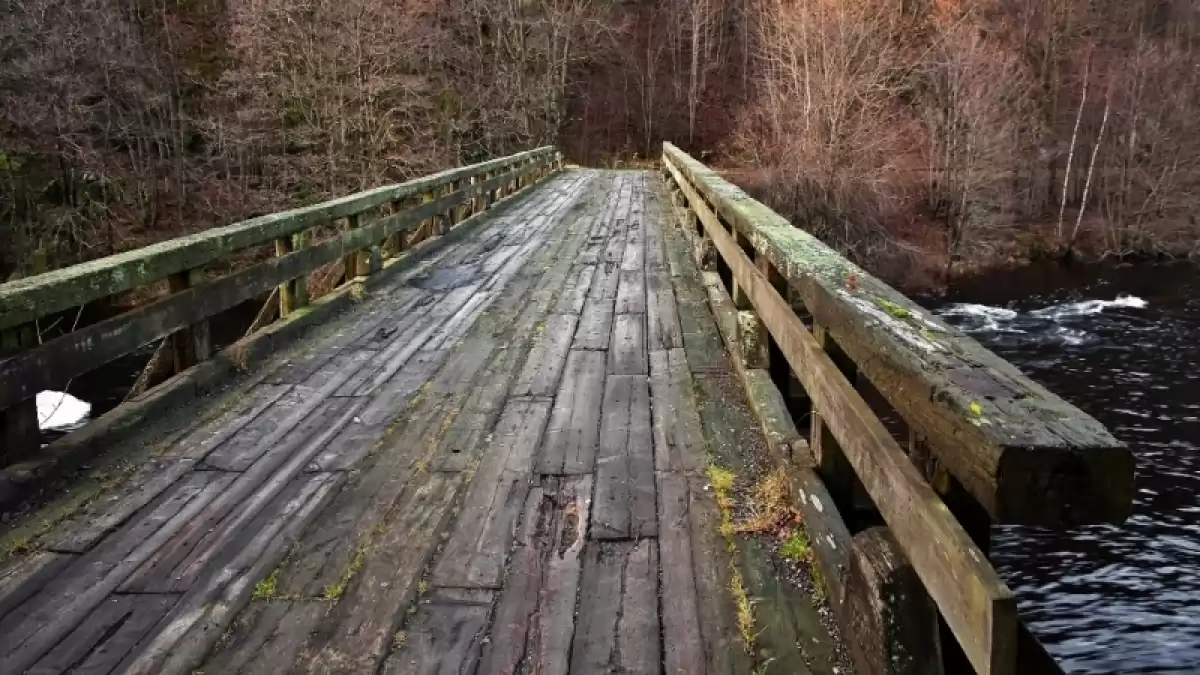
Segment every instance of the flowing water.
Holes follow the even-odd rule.
[[[1069,673],[1200,673],[1200,368],[1200,272],[1189,265],[1074,269],[1034,268],[979,278],[953,289],[946,299],[929,304],[946,321],[962,329],[1062,397],[1094,416],[1134,451],[1137,465],[1137,495],[1133,516],[1120,526],[1099,525],[1054,532],[1022,527],[1005,527],[996,532],[993,554],[1003,576],[1018,595],[1023,616]]]

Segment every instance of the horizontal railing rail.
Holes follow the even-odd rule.
[[[548,146],[506,157],[444,171],[399,184],[377,188],[313,205],[258,217],[15,281],[0,284],[0,332],[105,297],[117,294],[227,257],[232,253],[296,234],[310,228],[416,197],[431,196],[441,189],[481,177],[493,180],[492,187],[473,186],[476,195],[505,181],[498,174],[530,163],[547,162],[555,156],[554,148]],[[445,210],[450,201],[463,202],[443,197],[434,211]],[[360,244],[358,240],[347,243],[352,246]]]
[[[29,421],[33,397],[40,391],[59,388],[80,375],[165,337],[174,343],[176,373],[210,357],[208,318],[278,288],[280,317],[300,311],[308,304],[308,275],[325,266],[343,263],[342,285],[373,273],[418,243],[440,235],[460,221],[490,208],[494,202],[536,181],[561,166],[561,157],[553,147],[545,147],[277,214],[268,215],[0,285],[0,413],[9,464],[14,460],[13,445],[29,442]],[[39,333],[39,320],[121,293],[144,287],[168,279],[170,293],[126,312],[43,342]],[[234,254],[273,244],[275,257],[243,266],[224,276],[210,278],[205,267],[231,259]],[[313,230],[340,223],[342,229],[323,241],[312,238]]]
[[[1120,522],[1130,513],[1133,493],[1132,454],[1096,421],[1027,378],[1015,368],[835,252],[670,143],[664,144],[663,163],[699,263],[714,263],[731,297],[738,323],[733,340],[772,342],[811,401],[810,441],[796,465],[808,461],[817,475],[814,493],[841,496],[839,508],[852,509],[864,491],[977,673],[1004,674],[1016,672],[1019,644],[1026,640],[1012,594],[987,560],[988,524],[998,522],[1059,526],[1091,522]],[[838,516],[836,525],[812,523],[814,548],[823,567],[847,567],[847,553],[834,545],[837,538],[848,548],[849,533]],[[863,397],[868,386],[902,419],[908,434],[902,438]],[[846,569],[825,569],[832,596],[842,595]],[[813,519],[828,520],[818,503]]]

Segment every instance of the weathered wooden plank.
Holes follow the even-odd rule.
[[[232,409],[213,418],[173,443],[164,456],[172,458],[201,459],[272,405],[291,390],[291,385],[259,384],[249,389],[237,402]]]
[[[13,557],[0,566],[0,620],[30,597],[40,591],[76,560],[75,556],[47,551],[39,551]]]
[[[491,612],[490,596],[485,603],[440,602],[436,599],[421,604],[410,626],[396,637],[397,649],[388,659],[382,671],[386,675],[472,675],[477,671],[481,646],[487,636],[488,619]],[[478,672],[497,672],[490,669]]]
[[[779,345],[780,350],[802,382],[878,508],[954,632],[973,666],[982,673],[1008,674],[1014,672],[1016,649],[1016,606],[1012,594],[943,503],[909,461],[894,439],[817,343],[794,312],[718,221],[715,214],[698,200],[692,187],[682,186],[721,255]]]
[[[769,445],[779,456],[791,461],[793,457],[793,449],[806,443],[797,430],[782,395],[766,370],[758,369],[745,370],[742,378],[747,397]]]
[[[814,562],[820,570],[825,583],[826,594],[836,612],[841,612],[840,604],[845,596],[845,578],[848,568],[848,556],[853,542],[850,534],[831,495],[815,469],[811,456],[795,453],[793,463],[785,465],[776,457],[777,466],[783,467],[796,502],[800,507],[804,523],[815,558]]]
[[[121,587],[127,591],[166,591],[188,589],[211,560],[286,487],[294,476],[308,466],[314,454],[324,447],[357,412],[354,408],[347,409],[318,431],[306,436],[295,433],[295,426],[323,402],[323,396],[336,389],[345,378],[343,373],[330,379],[321,390],[313,390],[311,401],[295,408],[291,422],[282,424],[261,440],[268,450],[242,473],[230,475],[236,479],[201,512],[136,566]]]
[[[480,327],[476,325],[450,349],[442,366],[429,382],[427,391],[431,394],[466,394],[472,392],[472,386],[491,362],[500,345],[492,330],[476,330]]]
[[[645,334],[645,314],[616,314],[614,321],[609,353],[609,373],[619,375],[648,374],[648,361]]]
[[[740,637],[735,621],[736,609],[731,591],[732,585],[731,569],[733,564],[727,543],[721,533],[721,515],[713,498],[711,486],[705,478],[690,478],[688,484],[691,498],[688,507],[688,515],[698,615],[704,619],[700,624],[707,666],[703,671],[713,675],[726,674],[749,675],[754,666]]]
[[[545,438],[536,462],[537,473],[553,475],[590,473],[594,466],[599,437],[606,365],[606,354],[596,351],[572,350],[568,357],[562,382],[556,396]]]
[[[619,273],[619,283],[615,303],[615,310],[616,314],[631,313],[643,313],[647,312],[646,291],[646,280],[644,270],[630,270],[622,269]]]
[[[310,635],[331,607],[325,600],[285,599],[253,600],[197,670],[202,673],[217,673],[233,675],[271,675],[294,661]]]
[[[671,274],[667,261],[664,245],[662,226],[666,221],[662,214],[649,214],[646,220],[646,254],[645,267],[648,273],[661,273],[669,278]]]
[[[622,271],[642,271],[645,267],[645,241],[640,237],[640,233],[636,233],[631,229],[630,233],[627,238],[625,250],[622,257],[621,266]]]
[[[661,526],[659,532],[659,553],[661,561],[663,643],[665,673],[680,675],[687,673],[706,673],[707,662],[702,635],[693,562],[693,547],[689,513],[691,498],[687,475],[658,471],[657,484]]]
[[[115,530],[143,507],[161,494],[194,467],[195,461],[186,459],[148,459],[138,467],[134,475],[127,477],[116,487],[99,495],[65,521],[57,525],[54,530],[43,537],[41,544],[45,549],[59,552],[82,553],[89,549],[104,536]]]
[[[620,280],[619,256],[617,261],[607,261],[598,265],[588,295],[589,299],[598,300],[614,300],[618,295]]]
[[[146,507],[140,515],[62,571],[56,582],[35,594],[0,620],[0,632],[7,637],[0,648],[0,672],[24,672],[73,630],[123,582],[125,578],[228,485],[234,476],[203,472],[194,472]]]
[[[571,672],[584,673],[619,672],[633,674],[655,675],[660,672],[658,597],[658,559],[656,542],[645,539],[634,542],[590,542],[586,548],[579,605],[587,610],[580,613],[577,629],[572,648]]]
[[[845,630],[847,646],[854,659],[856,673],[860,675],[914,675],[940,672],[943,658],[938,643],[937,612],[914,571],[905,559],[897,544],[884,527],[875,527],[856,534],[850,554],[846,588]]]
[[[342,589],[328,594],[338,601],[299,658],[297,671],[313,673],[352,671],[374,671],[387,653],[408,606],[414,601],[418,583],[450,515],[450,510],[462,481],[461,474],[429,473],[424,481],[409,486],[370,546],[364,549],[357,569],[349,570]]]
[[[596,486],[592,516],[591,537],[599,539],[629,539],[655,535],[657,531],[653,447],[647,379],[644,375],[610,375],[606,381],[603,408],[603,417],[595,472]]]
[[[614,312],[613,300],[589,298],[584,306],[572,347],[576,349],[601,350],[608,349],[610,336],[612,331]]]
[[[337,355],[349,349],[378,351],[387,346],[397,334],[419,318],[436,299],[435,295],[417,289],[402,287],[378,307],[369,310],[365,317],[357,317],[353,323],[341,327],[319,344],[295,354],[272,372],[264,376],[264,381],[269,383],[292,384],[304,383]]]
[[[529,338],[529,334],[514,333],[508,336],[511,341],[496,351],[492,361],[484,372],[482,377],[473,383],[463,407],[464,411],[490,413],[499,411],[503,406],[510,390],[520,373],[520,368],[524,365]]]
[[[647,283],[648,313],[648,336],[650,349],[671,349],[683,346],[682,337],[682,330],[676,305],[672,283],[663,271],[648,272]]]
[[[409,484],[423,481],[423,474],[416,466],[431,446],[435,446],[447,420],[455,413],[452,399],[429,397],[405,412],[392,433],[373,445],[373,452],[358,466],[351,482],[340,492],[295,545],[285,564],[280,568],[276,584],[281,594],[305,597],[324,597],[329,589],[344,584],[343,577],[361,550],[372,542],[376,531],[402,498],[407,498]]]
[[[682,348],[663,351],[651,351],[650,356],[650,383],[656,471],[701,471],[709,462],[693,394],[693,380]]]
[[[264,579],[278,564],[296,538],[342,483],[344,475],[322,473],[301,476],[289,481],[277,490],[268,490],[265,508],[258,510],[256,521],[243,535],[234,540],[222,556],[206,572],[202,581],[185,593],[159,626],[117,670],[132,675],[181,675],[194,671],[214,644],[250,599],[258,581]]]
[[[447,352],[441,350],[430,352],[419,352],[372,396],[349,423],[344,424],[314,458],[312,467],[318,470],[346,470],[352,468],[369,452],[373,449],[388,427],[399,418],[408,403],[430,379],[446,358]]]
[[[556,314],[547,318],[530,352],[525,366],[512,391],[512,396],[552,397],[557,390],[560,378],[573,338],[578,317],[570,314]]]
[[[531,626],[533,636],[527,636],[528,654],[536,658],[546,675],[565,675],[568,671],[568,656],[575,629],[575,611],[585,543],[586,524],[589,520],[593,480],[589,475],[570,481],[563,492],[556,496],[563,507],[552,538],[546,547],[549,554],[543,568],[543,578],[535,626]]]
[[[1016,368],[850,262],[668,143],[663,149],[671,171],[696,210],[708,209],[700,200],[701,193],[800,294],[808,311],[823,325],[879,391],[916,431],[926,438],[939,459],[989,512],[999,521],[1054,526],[1103,521],[1122,522],[1130,513],[1134,488],[1132,454],[1092,418],[1023,375]]]
[[[523,658],[534,664],[539,673],[566,673],[571,634],[574,623],[575,596],[580,570],[579,557],[584,541],[583,531],[591,489],[590,476],[578,478],[547,478],[529,493],[503,591],[502,590],[479,671],[499,675],[514,675],[520,671]]]
[[[719,274],[715,272],[704,272],[700,275],[703,280],[708,304],[720,334],[724,341],[729,352],[736,357],[739,353],[740,334],[738,324],[738,311]]]
[[[622,224],[613,224],[609,232],[609,239],[602,255],[602,260],[607,266],[611,265],[611,269],[615,270],[620,268],[626,248],[626,227]]]
[[[497,419],[497,412],[460,412],[454,418],[444,437],[438,445],[430,464],[431,470],[444,471],[464,471],[472,467],[477,462],[482,451],[488,445],[487,440]]]
[[[720,336],[716,329],[713,316],[706,302],[696,303],[685,303],[679,302],[677,306],[683,332],[682,339],[690,369],[694,373],[726,374],[731,372],[731,365]]]
[[[584,304],[588,297],[592,282],[596,274],[597,265],[579,265],[576,273],[569,280],[567,285],[563,288],[554,311],[561,314],[580,314],[583,310]]]
[[[293,474],[271,475],[270,468],[278,466],[288,458],[311,455],[313,446],[323,445],[339,426],[346,423],[354,410],[344,410],[311,429],[296,427],[277,441],[271,443],[262,460],[268,476],[261,492],[255,493],[256,478],[241,480],[230,486],[228,495],[221,495],[198,514],[133,573],[119,589],[123,592],[153,593],[158,592],[183,592],[192,587],[213,561],[221,557],[261,519],[260,512],[272,504],[279,508],[276,496]]]
[[[453,315],[463,308],[478,293],[478,283],[449,291],[398,334],[386,348],[372,359],[380,365],[377,369],[365,368],[358,371],[336,392],[336,396],[367,396],[382,387],[421,352],[424,356],[420,357],[428,361],[431,353],[439,351],[444,355],[446,351],[434,349],[430,341]]]
[[[100,604],[77,628],[26,672],[30,675],[57,675],[68,672],[72,673],[105,674],[112,672],[171,608],[179,598],[174,595],[115,595],[110,599]]]
[[[263,500],[251,495],[242,503],[217,500],[201,512],[171,540],[167,543],[121,586],[121,592],[181,592],[190,589],[210,567],[233,547],[236,541],[252,532],[262,518],[259,514]],[[270,453],[279,456],[304,453],[306,444],[322,437],[322,429],[344,423],[350,415],[343,411],[336,417],[326,417],[309,429],[301,425],[270,449]],[[330,431],[324,431],[327,439]]]
[[[491,450],[485,455],[466,495],[457,520],[434,571],[433,580],[437,586],[499,588],[504,569],[504,562],[512,543],[520,512],[530,487],[532,463],[549,416],[550,404],[542,401],[511,400],[503,412],[494,432]]]
[[[281,426],[295,424],[294,428],[288,431],[281,442],[294,444],[298,446],[318,432],[344,419],[346,410],[362,404],[354,400],[333,398],[326,400],[299,420],[293,418],[296,408],[303,405],[312,394],[312,390],[306,387],[300,387],[284,397],[261,415],[206,456],[201,465],[205,467],[231,471],[243,471],[271,448],[262,440],[279,431]]]
[[[426,349],[446,349],[453,348],[467,333],[482,313],[486,311],[494,300],[496,295],[494,291],[481,291],[472,297],[431,336],[422,347]]]
[[[506,170],[526,160],[534,160],[537,166],[543,166],[553,151],[549,148],[540,148],[529,152],[443,172],[404,183],[370,190],[315,205],[259,217],[62,269],[0,285],[0,328],[9,328],[104,297],[116,294],[225,257],[231,252],[270,242],[308,228],[404,198],[484,172]],[[429,211],[436,212],[465,201],[493,187],[485,181],[462,191],[463,199],[434,202]]]

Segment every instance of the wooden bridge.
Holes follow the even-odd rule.
[[[1124,520],[1132,506],[1133,458],[1099,424],[764,207],[673,146],[666,145],[660,172],[565,169],[556,151],[546,148],[233,225],[0,286],[0,407],[5,442],[0,501],[13,511],[0,568],[0,673],[834,673],[816,634],[792,619],[817,600],[774,602],[742,570],[721,472],[759,449],[788,479],[830,604],[858,673],[1058,672],[1019,619],[1013,596],[987,561],[992,522],[1056,526]],[[176,374],[75,432],[40,448],[33,396],[159,340]],[[161,292],[136,309],[75,330],[45,328],[84,305],[157,285]],[[224,310],[271,295],[251,334],[214,350],[208,320]],[[338,286],[317,298],[308,276],[332,270]]]

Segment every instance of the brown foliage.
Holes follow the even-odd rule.
[[[770,203],[845,252],[901,283],[924,285],[982,266],[1012,263],[1038,254],[1189,254],[1198,232],[1191,212],[1200,183],[1196,74],[1182,65],[1194,60],[1197,10],[1178,2],[1074,3],[1064,0],[909,1],[763,0],[755,48],[756,98],[742,114],[736,139],[768,178],[756,191]],[[1055,228],[1061,209],[1066,224]]]
[[[103,255],[169,236],[545,143],[558,143],[575,162],[591,165],[637,164],[656,157],[662,140],[678,142],[698,157],[738,169],[736,177],[793,220],[894,281],[924,286],[979,265],[1004,264],[1041,253],[1190,253],[1196,237],[1195,195],[1200,193],[1200,123],[1196,69],[1197,12],[1185,3],[1154,1],[1075,3],[1068,0],[514,0],[8,0],[0,24],[0,278]]]

